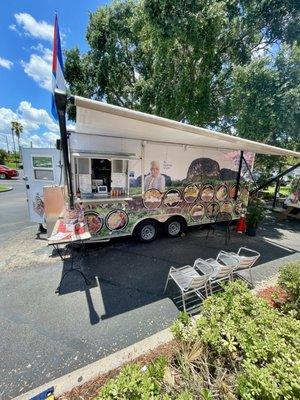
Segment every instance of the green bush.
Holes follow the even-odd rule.
[[[279,285],[287,292],[288,296],[288,301],[284,305],[282,310],[293,313],[297,319],[300,319],[300,261],[296,261],[288,264],[280,270],[279,279]]]
[[[264,201],[259,198],[251,198],[249,201],[247,209],[247,220],[246,222],[248,227],[258,228],[258,227],[261,223],[265,217],[266,213],[265,205]]]
[[[179,341],[187,343],[200,341],[206,348],[209,356],[210,374],[212,380],[219,364],[225,364],[228,373],[233,374],[235,378],[235,397],[248,400],[253,399],[269,400],[274,399],[293,399],[300,398],[300,386],[299,382],[300,366],[300,359],[297,350],[300,344],[300,322],[288,316],[284,316],[275,310],[271,309],[264,300],[255,298],[243,282],[235,282],[225,287],[225,292],[210,297],[204,302],[202,312],[196,324],[189,320],[180,319],[174,324],[173,329],[175,336]]]
[[[160,357],[143,368],[136,363],[124,367],[116,378],[108,381],[95,400],[211,400],[215,399],[230,400],[242,399],[247,400],[291,400],[300,398],[300,359],[298,350],[300,346],[300,322],[289,315],[285,315],[269,307],[266,301],[254,296],[244,282],[238,281],[224,286],[224,292],[211,296],[204,301],[201,313],[198,319],[192,319],[186,314],[182,313],[171,328],[177,343],[173,348],[173,354],[170,360]],[[287,288],[291,287],[291,281],[300,278],[295,267],[286,266],[281,274]],[[299,294],[299,287],[292,285],[291,292]]]
[[[167,362],[165,358],[161,357],[154,362],[149,364],[147,368],[143,371],[140,365],[136,364],[126,365],[121,371],[117,378],[109,380],[105,386],[102,389],[99,395],[95,400],[115,400],[130,399],[139,400],[158,399],[161,397],[157,397],[161,394],[160,384],[164,375],[164,369]]]
[[[5,163],[7,159],[7,152],[5,150],[1,149],[0,150],[0,165],[5,165]]]

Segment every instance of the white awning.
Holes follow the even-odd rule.
[[[225,134],[160,117],[92,100],[77,96],[75,96],[76,114],[76,133],[81,133],[151,141],[213,148],[235,150],[241,150],[264,154],[300,157],[300,153]]]

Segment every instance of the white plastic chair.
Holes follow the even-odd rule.
[[[260,253],[254,250],[250,249],[246,247],[241,247],[238,251],[237,253],[231,252],[222,251],[219,253],[233,257],[239,262],[233,272],[235,272],[239,270],[247,269],[248,267],[249,272],[251,285],[253,286],[253,280],[251,268],[259,258],[261,255]]]
[[[181,293],[184,311],[186,312],[186,306],[185,297],[192,293],[196,293],[200,297],[205,299],[208,295],[208,291],[207,286],[210,276],[213,271],[211,268],[211,271],[201,275],[196,271],[197,267],[200,271],[202,270],[196,266],[200,266],[200,259],[197,259],[195,262],[193,267],[189,265],[180,268],[176,268],[172,266],[169,271],[164,291],[165,292],[167,288],[169,280],[172,279],[178,287]],[[200,292],[201,288],[205,290],[205,297]],[[204,260],[201,260],[204,264]]]

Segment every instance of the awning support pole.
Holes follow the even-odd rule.
[[[251,177],[251,178],[254,183],[256,187],[258,187],[254,177],[250,168],[245,158],[244,157],[243,155],[243,160]]]
[[[243,160],[243,156],[244,152],[242,150],[240,154],[239,166],[237,180],[236,185],[235,200],[237,200],[239,190],[240,186],[241,174]]]
[[[74,200],[72,184],[71,175],[71,171],[69,158],[68,143],[68,135],[66,127],[66,111],[67,97],[65,92],[57,90],[55,90],[55,101],[58,117],[61,139],[61,145],[63,156],[64,169],[65,173],[65,177],[68,193],[70,207],[74,207]]]
[[[275,208],[276,207],[277,195],[280,185],[280,178],[278,178],[276,182],[276,184],[274,194],[272,208]],[[279,174],[281,171],[281,164],[279,168]]]
[[[295,165],[280,173],[276,176],[272,178],[269,179],[262,184],[261,185],[250,192],[250,196],[251,196],[259,191],[264,188],[268,186],[272,183],[276,181],[278,179],[282,177],[300,166],[300,163],[295,164]]]

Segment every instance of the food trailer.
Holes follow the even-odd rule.
[[[169,237],[178,237],[186,226],[206,224],[216,221],[237,219],[247,206],[249,194],[249,177],[252,172],[255,153],[300,157],[300,153],[263,144],[183,123],[77,96],[67,99],[65,93],[56,90],[55,97],[59,119],[65,178],[65,210],[61,213],[49,240],[55,241],[67,236],[69,241],[76,240],[82,235],[87,239],[94,241],[108,240],[112,238],[135,234],[141,241],[148,242],[154,240],[160,226]],[[74,131],[66,132],[66,111],[67,101],[71,102],[76,109],[76,127]]]

